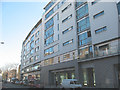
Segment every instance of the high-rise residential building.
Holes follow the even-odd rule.
[[[120,48],[119,46],[120,36],[119,32],[120,28],[120,2],[104,2],[104,0],[91,0],[93,1],[85,0],[84,2],[79,0],[56,0],[55,2],[51,1],[44,7],[45,12],[40,20],[30,32],[23,43],[21,57],[21,75],[23,80],[37,79],[40,80],[40,84],[41,84],[45,87],[49,87],[57,85],[59,87],[64,79],[77,79],[81,83],[83,87],[109,88],[117,88],[119,85],[118,79],[120,79],[120,72],[118,68],[119,65],[118,58],[120,54]]]

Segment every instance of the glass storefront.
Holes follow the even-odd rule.
[[[60,85],[63,81],[65,79],[75,79],[75,71],[64,71],[60,72],[54,72],[54,78],[55,76],[54,80],[55,78],[54,82],[55,80],[54,84],[57,85],[55,84]]]

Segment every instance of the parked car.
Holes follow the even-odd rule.
[[[77,79],[64,79],[61,85],[62,85],[63,88],[81,88],[82,86],[82,85],[78,83]]]
[[[15,81],[15,84],[20,84],[20,81],[16,80],[18,81]]]
[[[23,83],[23,81],[20,81],[21,86]]]
[[[11,83],[15,84],[16,80],[17,81],[19,80],[16,78],[12,78],[11,81]]]
[[[27,80],[24,80],[23,82],[23,86],[24,84],[25,86],[29,84]]]

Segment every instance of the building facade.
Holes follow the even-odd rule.
[[[119,32],[120,28],[120,22],[119,18],[120,6],[119,2],[104,2],[104,0],[94,0],[90,2],[86,0],[86,1],[82,2],[74,0],[56,0],[55,2],[51,1],[44,8],[45,12],[40,20],[30,32],[23,43],[22,47],[21,58],[21,77],[24,81],[26,79],[28,80],[35,79],[39,80],[41,84],[45,87],[51,87],[56,85],[60,86],[64,79],[76,79],[85,87],[110,88],[115,88],[119,86],[118,78],[120,80],[120,73],[118,69],[118,60],[120,52],[119,42],[120,38]]]

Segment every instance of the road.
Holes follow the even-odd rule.
[[[28,86],[13,84],[11,83],[3,83],[2,86],[2,88],[32,88]]]

